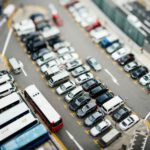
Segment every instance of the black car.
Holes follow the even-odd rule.
[[[49,23],[48,25],[48,22],[44,21],[39,23],[36,25],[36,30],[41,31],[45,29],[46,28],[50,28],[51,27]]]
[[[88,92],[89,91],[93,88],[101,84],[101,81],[94,79],[92,79],[88,81],[82,85],[83,89]]]
[[[56,43],[62,42],[62,40],[58,37],[60,36],[56,36],[56,37],[49,39],[47,39],[47,43],[48,41],[49,46],[53,47]]]
[[[81,96],[70,103],[69,108],[73,111],[75,111],[80,108],[84,105],[88,103],[91,99],[89,95],[87,93],[82,95]]]
[[[123,66],[129,63],[130,62],[135,60],[134,54],[130,53],[118,59],[117,61],[119,65]]]
[[[104,93],[96,98],[96,103],[99,107],[100,106],[115,96],[114,95],[112,92],[106,91],[108,92]]]
[[[108,89],[105,85],[101,84],[100,85],[92,89],[89,93],[92,98],[95,98],[104,93],[108,91]]]
[[[147,73],[148,73],[148,71],[147,67],[143,66],[140,66],[130,72],[131,77],[134,79],[138,79],[143,76]]]
[[[105,115],[103,115],[105,114],[100,111],[97,111],[93,113],[87,117],[84,121],[85,126],[90,127],[94,125],[100,121],[103,120]]]
[[[40,50],[33,53],[32,54],[31,58],[33,59],[31,60],[35,60],[34,61],[38,59],[45,54],[49,52],[49,49],[45,48],[44,48],[40,49]]]
[[[77,116],[80,118],[82,118],[89,114],[93,112],[97,109],[97,106],[95,102],[90,102],[88,103],[81,108],[77,110]]]
[[[31,20],[32,18],[32,21],[36,24],[40,22],[45,20],[45,18],[43,14],[41,13],[33,13],[30,17]]]
[[[123,106],[117,109],[117,110],[113,112],[112,117],[116,122],[120,122],[130,115],[131,111],[131,109],[127,107]]]
[[[31,40],[40,35],[39,34],[38,32],[33,32],[24,36],[22,36],[21,41],[25,43],[27,43]]]

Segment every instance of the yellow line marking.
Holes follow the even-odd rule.
[[[64,108],[67,109],[67,104],[64,104]]]
[[[119,67],[118,69],[121,71],[123,71],[123,68]]]
[[[53,89],[50,90],[54,93],[55,93],[55,90]]]
[[[93,139],[93,142],[96,144],[98,144],[98,139]]]
[[[28,55],[27,54],[28,58],[32,58],[30,57],[32,56]]]
[[[76,121],[78,125],[80,125],[81,127],[82,123],[81,121],[80,121]]]
[[[150,130],[150,121],[146,120],[145,119],[145,123],[148,127]]]
[[[42,73],[41,76],[43,79],[45,77]]]
[[[32,62],[33,66],[35,63],[33,60]]]
[[[89,135],[89,130],[84,130],[85,133]]]
[[[115,61],[111,62],[115,65],[117,64]]]
[[[69,150],[67,148],[62,142],[56,135],[57,134],[51,133],[52,136],[60,146],[62,149],[63,150]]]
[[[70,115],[73,117],[75,117],[75,113],[71,112],[70,111]]]
[[[37,66],[36,69],[37,72],[40,70]]]
[[[134,84],[137,84],[137,81],[133,81]]]

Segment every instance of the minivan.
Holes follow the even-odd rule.
[[[69,80],[69,73],[66,71],[63,71],[59,72],[55,75],[51,77],[48,81],[48,83],[50,87],[54,87],[60,85],[60,84],[65,82]]]
[[[109,114],[124,104],[124,100],[120,97],[118,96],[116,96],[114,97],[102,105],[102,110],[105,114]]]

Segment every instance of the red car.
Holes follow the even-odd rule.
[[[89,32],[94,29],[101,26],[101,24],[99,20],[97,20],[97,21],[90,25],[86,27],[86,30]]]
[[[55,15],[53,15],[52,18],[54,22],[57,26],[63,26],[63,22],[59,15],[57,14]]]

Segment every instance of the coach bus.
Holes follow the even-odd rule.
[[[28,150],[31,150],[48,140],[49,140],[50,137],[49,134],[48,130],[43,126],[45,125],[39,124],[22,133],[11,140],[5,143],[1,146],[1,150],[17,150],[26,148],[24,149]]]
[[[23,100],[21,99],[20,95],[16,92],[12,93],[11,94],[0,99],[0,113],[18,104]]]
[[[23,131],[26,131],[24,130],[28,129],[39,122],[37,118],[35,118],[35,116],[31,113],[29,113],[11,123],[1,129],[0,130],[0,145],[7,140],[12,137]]]
[[[7,110],[0,114],[0,129],[12,122],[20,118],[26,114],[30,112],[30,110],[28,106],[23,102],[21,103],[20,103],[13,107]]]
[[[27,87],[24,92],[25,96],[29,101],[34,108],[39,114],[41,117],[45,122],[52,132],[56,132],[57,131],[61,128],[63,127],[63,122],[62,118],[58,113],[47,100],[40,91],[39,91],[35,85],[31,85]]]

